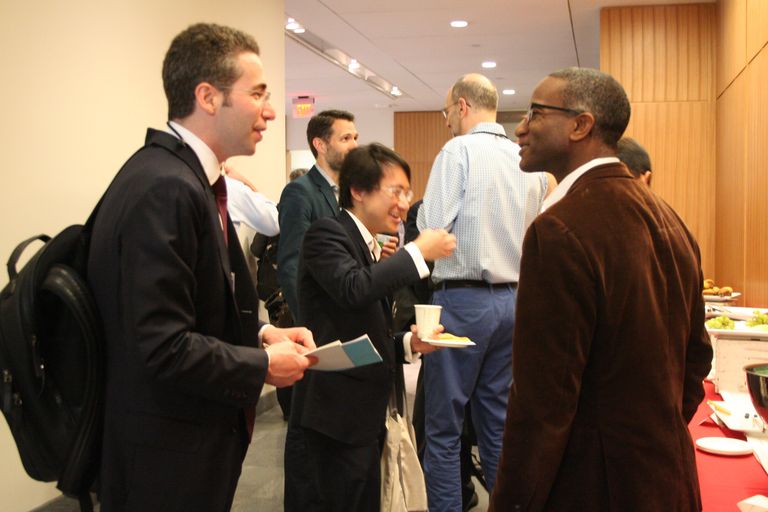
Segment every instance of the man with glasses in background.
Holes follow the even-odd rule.
[[[704,324],[700,255],[696,241],[676,213],[643,183],[633,177],[616,156],[617,144],[630,119],[630,105],[623,87],[611,76],[593,69],[570,68],[550,74],[534,90],[529,115],[517,126],[522,169],[526,172],[551,171],[559,182],[545,211],[536,218],[525,236],[520,274],[518,315],[513,342],[513,384],[509,399],[503,450],[489,510],[503,512],[518,510],[592,511],[596,510],[677,511],[701,510],[694,451],[687,425],[704,395],[702,380],[710,369],[712,350]]]
[[[465,406],[469,401],[483,469],[489,490],[495,480],[497,462],[501,447],[507,398],[511,383],[511,336],[515,322],[515,307],[521,245],[524,232],[537,214],[548,189],[549,178],[545,173],[525,174],[519,168],[518,146],[507,137],[502,126],[495,122],[499,93],[487,77],[477,74],[469,74],[460,78],[448,92],[443,113],[454,138],[446,143],[434,162],[418,217],[418,229],[445,229],[457,236],[457,248],[452,256],[437,261],[432,276],[435,286],[432,303],[442,306],[441,322],[450,333],[471,338],[477,345],[473,347],[443,350],[424,357],[425,439],[424,466],[430,510],[458,512],[462,510],[459,440],[463,428]]]
[[[338,217],[320,219],[312,225],[305,235],[299,267],[299,321],[309,323],[320,346],[338,340],[347,341],[367,334],[383,361],[373,365],[334,372],[315,371],[307,374],[306,382],[294,388],[294,402],[289,424],[301,431],[306,444],[308,478],[317,485],[318,502],[308,509],[318,511],[371,512],[380,510],[381,486],[380,453],[384,438],[387,406],[391,397],[400,398],[404,391],[396,382],[402,373],[402,363],[412,361],[418,353],[434,351],[436,347],[420,340],[412,333],[395,333],[389,297],[396,289],[430,275],[426,262],[445,257],[453,251],[457,239],[443,230],[426,230],[401,250],[382,260],[382,249],[377,242],[376,233],[394,232],[412,197],[409,166],[398,154],[382,145],[374,143],[351,150],[342,166],[339,179],[341,212]],[[293,439],[286,439],[286,452]]]

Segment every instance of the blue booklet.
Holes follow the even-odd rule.
[[[366,365],[382,362],[382,358],[375,348],[366,334],[344,343],[338,340],[322,346],[313,351],[306,353],[305,356],[312,356],[318,359],[318,363],[308,369],[312,370],[331,371],[343,370]]]

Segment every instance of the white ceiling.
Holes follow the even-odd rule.
[[[532,91],[540,79],[553,70],[568,66],[599,67],[599,11],[601,7],[616,6],[699,3],[703,0],[342,0],[285,0],[286,17],[293,17],[308,30],[356,59],[370,70],[401,89],[405,95],[394,99],[370,87],[366,82],[337,67],[286,37],[286,111],[290,112],[292,98],[301,95],[313,95],[323,108],[342,108],[352,111],[378,108],[399,111],[440,110],[443,106],[447,90],[459,76],[471,72],[480,72],[491,78],[499,90],[510,87],[518,92],[513,96],[501,96],[499,110],[521,110],[526,108]],[[469,21],[469,27],[462,29],[450,28],[449,21],[457,19]],[[499,65],[494,69],[483,69],[480,62],[493,59]]]

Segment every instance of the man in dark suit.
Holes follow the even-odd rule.
[[[355,127],[353,114],[339,110],[328,110],[313,116],[307,125],[307,140],[316,162],[308,173],[288,183],[282,192],[278,208],[279,215],[280,237],[277,253],[277,277],[290,312],[294,319],[298,318],[297,276],[300,248],[307,230],[312,223],[320,218],[337,216],[339,212],[338,199],[338,178],[340,169],[349,151],[357,147],[358,132]],[[289,424],[286,436],[292,442],[287,442],[284,458],[286,478],[284,484],[284,512],[302,512],[313,507],[315,493],[312,489],[312,483],[305,478],[306,463],[301,433]],[[278,389],[278,399],[285,415],[291,410],[292,388]]]
[[[351,151],[342,167],[340,175],[340,203],[343,209],[338,217],[318,220],[306,233],[299,269],[299,319],[310,324],[320,346],[338,339],[345,341],[367,334],[383,359],[383,363],[337,372],[311,372],[294,387],[294,400],[290,423],[302,430],[306,441],[309,473],[319,492],[319,504],[312,510],[352,512],[380,510],[380,447],[383,439],[386,411],[402,362],[413,359],[415,352],[430,352],[435,348],[410,333],[394,334],[389,295],[400,287],[415,282],[429,274],[425,261],[448,256],[455,246],[455,237],[442,230],[426,230],[413,242],[375,265],[382,253],[374,235],[394,231],[411,198],[409,165],[393,151],[379,144],[371,144]]]
[[[489,510],[500,511],[596,511],[601,510],[688,511],[701,509],[694,452],[687,426],[704,394],[702,383],[710,368],[712,350],[704,325],[700,255],[696,241],[674,210],[626,170],[616,157],[616,146],[630,118],[630,105],[622,86],[608,75],[592,69],[570,68],[550,74],[534,89],[528,114],[517,128],[523,171],[551,171],[559,183],[526,233],[523,248],[513,349],[514,382],[509,397],[503,449]]]
[[[284,387],[301,378],[309,362],[302,354],[315,346],[310,332],[304,328],[280,329],[258,322],[256,297],[232,223],[227,216],[220,164],[233,155],[251,155],[273,115],[256,40],[241,31],[212,24],[196,24],[175,37],[163,62],[163,82],[169,105],[169,133],[149,129],[145,143],[120,170],[106,194],[95,222],[88,263],[89,277],[106,330],[106,399],[100,487],[102,511],[224,511],[230,508],[253,425],[253,413],[264,382]]]
[[[324,217],[337,216],[339,212],[338,197],[338,186],[339,172],[347,154],[357,146],[358,133],[354,124],[354,116],[349,112],[338,110],[328,110],[320,113],[310,119],[307,128],[307,140],[316,162],[307,174],[288,183],[282,192],[278,208],[279,212],[280,240],[278,251],[278,280],[294,319],[298,317],[297,276],[300,248],[307,230],[314,221]]]

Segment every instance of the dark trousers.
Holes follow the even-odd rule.
[[[319,510],[319,499],[309,466],[309,460],[303,428],[289,424],[287,428],[284,455],[284,512],[306,512]]]
[[[381,478],[380,473],[380,441],[375,441],[371,444],[363,446],[354,446],[340,442],[312,429],[303,429],[309,462],[308,466],[310,477],[318,491],[320,502],[318,507],[310,510],[326,512],[365,512],[378,511],[380,507]]]

